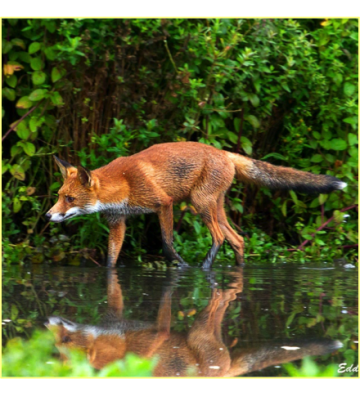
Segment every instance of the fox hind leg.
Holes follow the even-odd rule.
[[[224,195],[222,194],[219,198],[217,204],[217,218],[221,229],[227,241],[228,241],[235,253],[236,265],[242,265],[244,261],[244,241],[243,237],[239,235],[232,229],[227,220],[226,215],[224,208]]]
[[[205,269],[209,269],[214,261],[217,253],[219,249],[223,243],[225,238],[222,232],[218,222],[217,215],[217,210],[216,199],[208,196],[204,205],[204,195],[197,194],[193,194],[191,198],[192,203],[197,211],[200,215],[203,221],[208,228],[211,234],[213,242],[212,246],[208,252],[203,263],[202,267]]]

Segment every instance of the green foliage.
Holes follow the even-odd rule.
[[[285,369],[291,377],[306,377],[310,378],[319,377],[338,377],[339,375],[338,371],[339,365],[331,364],[322,369],[310,357],[305,357],[300,368],[298,368],[292,364],[285,364],[284,367]]]
[[[322,259],[346,255],[353,259],[358,249],[341,247],[357,245],[357,218],[358,108],[358,23],[356,19],[302,20],[284,19],[103,19],[2,19],[4,76],[3,97],[3,131],[14,127],[3,142],[3,212],[7,212],[3,232],[7,244],[42,247],[43,237],[49,238],[51,227],[45,227],[44,214],[52,205],[61,180],[52,160],[52,154],[93,169],[121,155],[131,155],[153,144],[170,141],[198,141],[274,163],[338,177],[350,185],[343,191],[317,197],[275,192],[235,184],[227,197],[228,214],[237,230],[240,226],[248,235],[250,246],[246,250],[248,255],[290,258],[295,255]],[[69,234],[77,250],[85,248],[105,251],[107,226],[95,218],[85,220],[75,219],[68,225],[57,225],[63,234]],[[144,251],[157,254],[161,248],[159,227],[153,226],[153,218],[137,218],[124,246],[140,258]],[[196,253],[200,242],[203,256],[210,243],[208,231],[198,219],[189,219],[187,212],[176,235],[176,243]],[[30,200],[21,190],[30,187],[36,189]],[[146,241],[146,233],[154,228],[155,239]],[[232,257],[232,253],[226,246],[223,258]],[[305,247],[294,253],[295,249],[306,241]],[[326,221],[333,218],[324,229],[319,229]],[[338,215],[351,214],[348,220]]]
[[[38,331],[34,332],[31,338],[27,341],[20,338],[14,338],[8,342],[3,351],[2,362],[2,376],[5,377],[104,377],[151,377],[155,365],[155,361],[147,360],[132,354],[127,355],[124,360],[114,362],[106,367],[102,370],[98,371],[91,367],[84,354],[79,352],[73,351],[69,353],[69,360],[65,364],[57,358],[52,355],[58,353],[54,345],[54,339],[51,332]]]

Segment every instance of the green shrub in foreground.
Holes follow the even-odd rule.
[[[71,352],[68,363],[64,363],[54,356],[57,352],[55,348],[53,335],[49,332],[35,331],[30,340],[27,341],[19,338],[15,338],[9,341],[3,350],[2,363],[2,377],[151,377],[155,362],[144,359],[132,354],[126,356],[125,360],[117,361],[100,371],[95,370],[88,362],[85,355],[77,352]]]

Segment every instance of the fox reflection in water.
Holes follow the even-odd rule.
[[[207,377],[232,377],[242,375],[271,366],[303,358],[308,355],[319,355],[331,352],[342,346],[339,341],[326,340],[273,342],[248,349],[228,349],[222,341],[221,326],[227,307],[242,291],[243,286],[242,267],[233,273],[234,280],[226,290],[213,289],[212,295],[206,308],[200,313],[187,333],[179,333],[171,330],[171,287],[166,288],[161,300],[156,323],[148,323],[123,319],[123,299],[122,292],[115,270],[109,270],[107,288],[109,309],[102,322],[97,326],[78,324],[63,318],[55,316],[50,317],[45,325],[54,333],[57,347],[63,358],[66,358],[66,349],[81,349],[86,352],[89,362],[94,368],[99,369],[116,360],[122,359],[128,353],[133,353],[146,358],[157,357],[158,362],[153,373],[158,377],[170,376],[174,377],[191,375]]]

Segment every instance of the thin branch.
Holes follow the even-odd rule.
[[[235,112],[241,112],[242,110],[243,109],[234,110],[230,110],[222,109],[210,108],[212,109],[208,109],[208,110],[220,112],[226,112],[230,113]]]
[[[178,72],[178,71],[175,63],[172,56],[170,51],[168,47],[167,40],[164,40],[165,47],[171,61],[176,72],[177,74]]]
[[[99,263],[89,255],[86,257],[88,258],[94,262],[94,263],[100,267],[101,267],[103,266]]]
[[[40,102],[25,114],[8,130],[4,136],[3,135],[2,142],[8,136],[11,131],[15,129],[22,120],[23,120],[39,106],[41,102]]]

